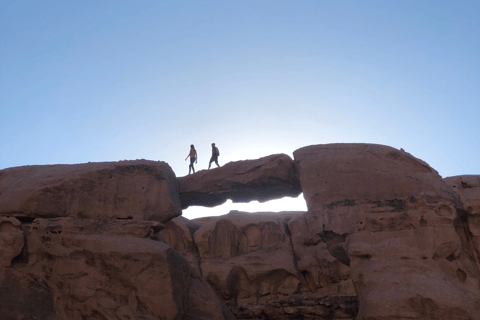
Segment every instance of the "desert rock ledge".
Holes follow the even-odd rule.
[[[165,222],[181,214],[178,184],[174,172],[167,163],[154,161],[139,160],[135,161],[109,162],[66,165],[24,166],[0,170],[0,215],[6,215],[18,217],[37,217],[46,218],[72,216],[81,218],[102,217],[130,218],[144,220],[153,220]]]

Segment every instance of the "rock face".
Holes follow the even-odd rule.
[[[357,299],[349,273],[349,268],[342,265],[324,248],[316,247],[317,257],[311,259],[304,255],[310,253],[305,251],[298,234],[292,236],[290,226],[296,232],[305,232],[298,220],[305,221],[304,212],[260,213],[250,213],[233,211],[226,215],[196,219],[190,222],[177,218],[171,221],[170,230],[176,230],[175,236],[167,236],[172,247],[179,248],[186,257],[198,256],[196,259],[186,258],[195,264],[220,298],[227,303],[237,319],[354,319],[358,310]],[[298,265],[298,261],[320,276],[323,280],[316,286],[309,287],[302,272]],[[196,223],[195,228],[187,228],[185,223]],[[312,259],[316,261],[316,265],[307,265]]]
[[[141,160],[115,163],[93,163],[78,165],[33,166],[7,169],[0,172],[0,311],[4,319],[82,320],[87,319],[203,319],[235,319],[224,303],[218,298],[204,278],[178,252],[162,241],[159,232],[165,222],[179,215],[181,211],[177,179],[167,163]]]
[[[20,228],[21,222],[14,218],[4,217],[0,217],[0,267],[10,267],[12,259],[19,255],[22,251],[24,244],[24,237],[23,232]]]
[[[192,267],[196,269],[201,273],[200,261],[200,257],[198,253],[198,249],[194,241],[193,236],[194,232],[200,228],[200,225],[183,217],[177,217],[164,224],[164,228],[158,233],[160,240],[170,245],[186,259]]]
[[[454,191],[460,198],[462,202],[461,221],[460,227],[464,228],[467,239],[474,247],[474,257],[479,269],[480,267],[480,175],[466,175],[462,176],[458,176],[445,178],[444,180]]]
[[[94,163],[71,165],[26,166],[6,169],[0,171],[0,215],[24,217],[38,217],[45,218],[70,216],[83,218],[104,217],[131,218],[145,220],[167,221],[181,214],[178,187],[175,175],[168,164],[161,162],[138,160],[133,161]]]
[[[381,145],[336,144],[305,147],[294,152],[294,157],[299,169],[301,182],[308,209],[305,221],[309,238],[307,242],[315,246],[326,247],[331,254],[349,267],[359,302],[358,319],[480,319],[479,271],[471,259],[472,253],[463,231],[457,228],[457,209],[461,205],[459,200],[436,172],[425,163],[402,151]],[[308,273],[313,283],[320,277]]]
[[[23,255],[17,258],[10,269],[0,269],[3,275],[0,293],[0,308],[5,316],[17,319],[21,315],[30,319],[220,319],[234,319],[231,313],[216,296],[207,283],[178,253],[165,243],[156,240],[154,235],[161,227],[160,222],[151,222],[128,220],[102,219],[53,218],[55,219],[37,219],[32,223],[24,225],[27,246]],[[47,304],[35,312],[15,303],[11,305],[9,295],[13,292],[24,292],[25,287],[38,288],[30,292]],[[24,294],[19,296],[27,303],[34,299]]]
[[[0,319],[92,320],[165,319],[179,320],[270,319],[396,320],[430,319],[480,320],[480,176],[460,176],[443,179],[429,165],[405,152],[386,146],[366,144],[335,144],[305,147],[294,152],[294,161],[284,154],[227,164],[223,167],[177,179],[167,163],[140,161],[12,168],[0,171]],[[229,199],[239,202],[298,195],[302,190],[307,204],[308,212],[252,213],[233,211],[227,215],[189,220],[179,216],[182,207],[193,205],[213,206]]]
[[[203,170],[191,175],[179,178],[181,203],[183,209],[193,205],[212,207],[224,203],[228,198],[235,202],[249,202],[253,200],[257,200],[261,202],[286,196],[297,197],[301,192],[301,190],[295,166],[291,158],[284,154],[278,154],[269,156],[254,160],[249,160],[233,162],[228,163],[222,167],[209,170]]]

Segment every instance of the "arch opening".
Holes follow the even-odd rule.
[[[182,216],[190,220],[203,217],[218,216],[226,214],[233,210],[255,213],[256,212],[270,212],[293,211],[307,211],[306,203],[302,192],[298,197],[294,198],[290,197],[285,197],[278,199],[268,201],[261,203],[257,201],[253,201],[246,203],[234,203],[230,200],[227,200],[224,204],[211,208],[199,206],[191,206],[183,210]]]

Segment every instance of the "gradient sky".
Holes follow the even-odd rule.
[[[443,177],[465,174],[480,174],[480,1],[358,1],[354,0],[272,1],[47,1],[1,1],[0,20],[0,169],[23,165],[64,164],[131,159],[161,160],[168,162],[179,177],[188,173],[187,156],[190,144],[195,144],[199,156],[197,170],[207,168],[213,141],[221,151],[220,163],[260,157],[276,153],[292,154],[294,150],[307,145],[346,142],[383,144],[402,149],[431,164]],[[278,210],[305,209],[304,200],[276,202]],[[236,207],[226,205],[215,209],[225,213],[231,208],[254,211],[274,208],[251,205]],[[205,214],[195,208],[185,210],[189,217]]]

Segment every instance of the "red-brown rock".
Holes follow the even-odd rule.
[[[235,202],[249,202],[253,200],[257,200],[261,202],[286,196],[297,197],[301,192],[300,186],[295,166],[291,158],[284,154],[277,154],[254,160],[250,160],[231,162],[221,167],[210,170],[203,170],[191,175],[179,178],[181,204],[184,209],[192,205],[212,207],[224,203],[228,198]]]
[[[200,225],[184,217],[180,216],[173,219],[164,224],[163,229],[158,234],[160,240],[170,245],[188,261],[192,267],[196,269],[201,273],[200,262],[200,258],[197,247],[194,241],[193,236],[194,232],[200,228]]]
[[[181,210],[178,191],[178,185],[175,175],[168,164],[161,162],[138,160],[136,161],[108,162],[67,165],[26,166],[5,169],[0,171],[0,215],[6,216],[29,217],[40,217],[44,218],[70,216],[85,218],[94,217],[106,217],[131,218],[145,220],[167,221],[181,214]]]
[[[215,217],[200,218],[192,221],[202,226],[193,235],[200,257],[200,264],[202,273],[214,290],[227,304],[238,319],[301,319],[305,318],[316,319],[327,317],[334,319],[353,319],[357,311],[356,297],[340,292],[342,288],[349,285],[333,283],[340,281],[334,280],[330,281],[331,287],[310,289],[306,284],[303,274],[297,265],[297,253],[304,254],[302,250],[297,251],[291,239],[297,239],[290,234],[289,221],[303,217],[304,212],[275,212],[252,213],[232,211],[226,215]],[[323,254],[335,260],[325,249]],[[350,293],[355,294],[350,280]],[[295,229],[301,233],[305,230]],[[329,268],[324,266],[324,272]]]
[[[155,239],[156,232],[162,227],[159,222],[109,219],[54,218],[56,219],[36,219],[33,223],[23,226],[26,231],[26,252],[15,260],[11,268],[0,268],[0,282],[13,292],[20,292],[27,286],[46,288],[31,291],[45,301],[49,307],[38,313],[45,314],[45,319],[79,320],[88,319],[217,319],[235,319],[227,307],[218,299],[205,280],[174,250],[168,245]],[[8,311],[16,319],[21,316],[30,315],[17,305],[3,305],[3,300],[0,304],[0,309]],[[23,293],[22,299],[28,302],[30,298]],[[0,297],[5,297],[5,292],[0,290]]]
[[[294,152],[294,157],[299,169],[301,183],[308,209],[305,219],[312,245],[325,245],[331,254],[349,267],[360,305],[357,320],[409,319],[480,319],[479,290],[479,271],[469,258],[472,254],[463,231],[456,227],[458,219],[457,210],[460,205],[459,199],[443,181],[436,171],[422,161],[405,152],[386,146],[362,144],[336,144],[305,147]]]
[[[462,203],[462,214],[463,214],[460,225],[466,229],[467,229],[468,241],[470,243],[475,247],[474,256],[478,266],[480,269],[480,175],[464,175],[462,176],[457,176],[445,178],[444,180],[454,191],[460,198]],[[465,223],[467,224],[462,226],[461,223]]]
[[[11,260],[17,256],[21,253],[24,245],[24,237],[23,232],[20,228],[21,223],[16,219],[12,217],[0,217],[0,267],[9,267],[11,264]]]

